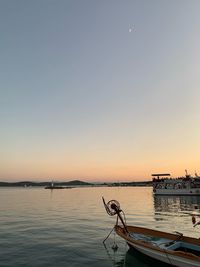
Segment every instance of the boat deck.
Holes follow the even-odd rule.
[[[137,240],[149,243],[155,246],[158,246],[160,248],[165,248],[166,250],[166,246],[169,246],[171,242],[172,242],[174,241],[169,239],[158,237],[147,235],[142,234],[138,233],[130,233],[130,237],[136,240]]]
[[[161,249],[163,249],[171,251],[180,251],[195,254],[195,255],[200,257],[200,247],[197,245],[192,244],[185,242],[179,241],[158,237],[153,236],[149,235],[145,235],[140,233],[130,233],[129,236],[134,239],[140,241],[147,242],[145,243],[150,243],[151,245],[159,247]]]

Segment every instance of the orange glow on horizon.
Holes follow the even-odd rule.
[[[170,173],[172,177],[179,177],[185,175],[185,169],[187,169],[189,174],[194,175],[196,170],[198,174],[200,170],[196,167],[199,166],[200,162],[193,163],[187,164],[183,162],[177,168],[176,163],[170,165],[164,164],[158,168],[155,164],[143,164],[136,166],[127,165],[115,166],[98,166],[100,165],[92,166],[77,166],[77,169],[73,166],[69,168],[65,166],[63,169],[61,165],[55,165],[43,164],[36,166],[32,164],[26,165],[26,169],[23,165],[12,166],[8,172],[5,166],[5,168],[1,170],[1,175],[0,180],[7,181],[20,181],[24,180],[39,181],[48,181],[54,179],[60,181],[68,181],[77,179],[78,180],[96,182],[104,182],[137,181],[144,181],[151,180],[151,173],[161,172],[161,173],[165,172]]]

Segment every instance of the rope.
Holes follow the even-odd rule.
[[[108,235],[103,241],[104,244],[105,242],[109,237],[114,229],[114,226]]]

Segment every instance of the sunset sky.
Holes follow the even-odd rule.
[[[87,181],[131,181],[151,179],[151,172],[168,172],[175,176],[183,175],[186,168],[192,175],[195,171],[200,172],[200,0],[154,0],[150,1],[146,0],[104,0],[100,1],[88,0],[36,0],[32,1],[20,0],[1,0],[0,5],[0,167],[0,181],[32,180],[47,181],[52,179],[65,181],[76,179]]]

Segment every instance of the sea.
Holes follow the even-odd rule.
[[[24,188],[14,187],[12,188],[0,188],[0,267],[44,267],[55,266],[84,267],[88,266],[101,267],[110,267],[114,266],[119,267],[154,267],[155,263],[132,250],[130,250],[125,241],[116,235],[112,230],[116,220],[116,216],[109,216],[105,211],[102,200],[102,195],[107,202],[114,199],[118,201],[125,214],[127,224],[132,225],[146,227],[163,231],[172,232],[177,231],[192,237],[200,237],[200,227],[194,228],[191,221],[191,212],[200,212],[200,197],[194,196],[153,196],[152,187],[78,187],[70,189],[55,190],[50,190],[39,187],[28,187]],[[111,233],[104,245],[103,240]],[[117,246],[117,250],[112,248]]]

